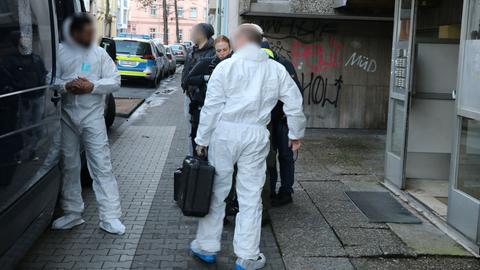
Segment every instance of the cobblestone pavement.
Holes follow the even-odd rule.
[[[480,263],[461,247],[424,219],[421,225],[399,225],[379,223],[370,223],[345,195],[345,190],[385,190],[379,183],[383,178],[383,167],[385,136],[380,132],[320,130],[309,130],[296,164],[296,176],[294,204],[270,210],[272,225],[264,227],[262,233],[261,248],[269,260],[266,269],[278,270],[285,269],[303,270],[398,269],[480,269]],[[186,154],[187,131],[183,111],[183,94],[179,88],[179,70],[176,75],[163,81],[158,91],[146,90],[152,95],[132,117],[110,131],[114,172],[117,177],[122,195],[123,218],[128,232],[123,236],[113,236],[98,230],[98,213],[92,189],[83,190],[86,206],[84,217],[87,223],[69,231],[45,231],[18,268],[28,269],[232,269],[235,258],[232,249],[233,225],[226,225],[222,242],[223,247],[218,264],[209,266],[196,261],[188,254],[187,247],[195,235],[196,219],[184,217],[173,201],[173,173]],[[405,237],[405,233],[419,235],[413,240]],[[137,87],[132,95],[145,95]],[[129,95],[127,88],[122,90],[122,95]]]
[[[98,228],[98,213],[93,190],[86,188],[83,192],[86,208],[84,214],[85,224],[68,231],[57,231],[47,230],[23,260],[18,269],[232,269],[235,258],[232,249],[233,225],[226,225],[223,241],[224,249],[220,255],[219,262],[214,266],[207,266],[191,258],[187,249],[189,242],[195,237],[196,219],[184,217],[173,201],[173,173],[187,153],[186,145],[187,137],[186,123],[183,112],[183,93],[178,87],[178,72],[174,77],[164,80],[159,88],[133,116],[129,120],[110,132],[112,159],[114,171],[118,181],[122,198],[123,220],[127,228],[126,235],[118,236],[106,234]],[[263,228],[262,243],[262,250],[268,258],[268,269],[285,269],[270,226]],[[175,91],[161,91],[166,89]]]

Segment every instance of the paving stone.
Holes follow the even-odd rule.
[[[468,257],[472,255],[461,246],[436,227],[431,224],[423,222],[423,224],[388,224],[395,234],[399,236],[406,244],[414,250],[416,254],[427,255],[437,255],[460,256]]]
[[[284,258],[287,269],[297,269],[320,270],[353,270],[355,269],[347,258],[320,258],[300,257],[302,256],[294,257],[288,256]]]
[[[351,259],[352,264],[359,270],[382,270],[386,269],[391,270],[437,270],[441,269],[456,270],[469,270],[480,269],[480,261],[477,259],[457,258],[441,257],[434,257],[410,258],[367,258]]]
[[[323,214],[329,225],[335,228],[344,228],[342,227],[351,228],[384,229],[388,229],[388,225],[384,223],[373,223],[369,222],[367,218],[358,210],[354,212],[345,212],[341,210],[337,212],[333,211],[323,212]]]
[[[332,230],[328,227],[324,228],[293,228],[283,232],[276,232],[277,240],[281,248],[283,255],[294,256],[294,255],[301,256],[344,256],[345,254],[341,244]]]
[[[312,199],[316,201],[325,200],[329,201],[332,200],[344,200],[349,201],[349,199],[344,192],[349,190],[348,186],[339,181],[326,181],[322,182],[299,182],[303,188],[309,195]]]

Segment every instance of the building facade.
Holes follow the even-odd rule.
[[[127,32],[128,28],[128,24],[129,4],[130,0],[117,0],[117,27],[117,33],[122,33]]]
[[[422,211],[430,214],[431,218],[454,237],[478,254],[480,245],[480,93],[478,89],[480,84],[480,0],[452,0],[438,1],[396,0],[392,63],[392,71],[390,80],[389,107],[385,167],[385,185],[402,194]]]
[[[154,38],[159,38],[163,40],[163,9],[161,0],[157,0],[150,6],[145,7],[135,0],[130,0],[130,8],[127,32],[134,34],[147,34]],[[190,32],[195,24],[207,21],[207,0],[177,0],[178,11],[179,33],[180,41],[190,40]],[[174,0],[167,0],[168,24],[168,43],[173,43],[177,42],[174,4]]]
[[[214,26],[216,34],[219,34],[229,36],[240,23],[239,8],[239,0],[209,0],[208,11],[208,22]]]
[[[83,0],[87,11],[94,16],[96,20],[96,24],[97,34],[98,40],[102,37],[113,37],[117,35],[117,0]]]
[[[254,1],[240,0],[239,5],[240,22],[252,22],[260,25],[263,29],[272,49],[293,62],[304,93],[304,106],[309,128],[342,128],[385,129],[387,125],[387,107],[389,85],[393,19],[393,3],[379,9],[371,0],[368,5],[353,9],[349,7],[336,7],[333,1],[298,0]],[[223,14],[224,10],[216,13]]]
[[[478,255],[480,244],[480,94],[480,0],[448,0],[440,1],[418,0],[375,1],[347,0],[322,1],[314,0],[240,0],[238,14],[228,14],[226,7],[217,5],[211,15],[215,22],[224,22],[223,16],[239,16],[239,22],[254,22],[262,27],[274,50],[291,60],[296,68],[304,93],[304,105],[309,128],[339,128],[386,129],[385,164],[384,184],[445,232]],[[219,30],[227,28],[222,23]]]

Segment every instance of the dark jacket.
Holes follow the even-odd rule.
[[[199,61],[211,61],[215,56],[215,50],[213,44],[214,40],[210,38],[205,46],[201,48],[197,46],[192,47],[187,53],[182,73],[182,77],[181,81],[183,90],[187,92],[187,94],[192,91],[193,91],[200,86],[191,83],[193,82],[189,80],[190,73],[195,66]]]
[[[283,65],[294,81],[298,87],[303,97],[303,90],[297,76],[297,74],[293,65],[289,60],[278,54],[274,52],[274,56],[273,59]],[[272,111],[271,118],[271,122],[275,123],[279,121],[283,121],[285,119],[285,115],[283,109],[283,103],[279,101]]]
[[[224,60],[227,59],[231,58],[233,54],[233,50],[230,54],[225,57],[226,58],[220,59],[219,57],[215,57],[211,62],[209,66],[210,72],[210,74],[214,72],[213,71],[218,64]]]

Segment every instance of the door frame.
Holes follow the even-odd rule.
[[[405,185],[405,176],[406,156],[408,137],[408,117],[410,105],[411,90],[413,79],[414,47],[417,10],[417,0],[411,0],[410,23],[409,28],[410,34],[409,39],[405,42],[408,46],[399,46],[399,38],[401,19],[400,20],[403,0],[396,0],[395,7],[394,29],[392,47],[392,57],[390,83],[389,96],[389,106],[387,132],[385,158],[385,180],[392,184],[397,188],[404,189]],[[394,118],[394,104],[398,101],[403,102],[403,117],[401,125],[403,136],[401,137],[400,152],[400,157],[391,151],[391,147],[393,138]],[[405,84],[404,90],[403,94],[395,91],[396,85],[396,75],[397,65],[396,61],[399,54],[399,49],[406,50]]]
[[[480,245],[480,200],[479,200],[456,188],[458,178],[459,168],[459,155],[462,126],[462,118],[473,118],[480,121],[480,116],[460,108],[460,99],[457,98],[455,102],[455,120],[453,142],[452,153],[450,165],[449,194],[449,198],[447,216],[447,222],[476,244]],[[466,56],[465,46],[468,35],[469,22],[472,14],[470,12],[470,5],[476,1],[480,0],[464,0],[460,45],[457,91],[460,95],[463,87],[462,75],[464,71],[464,60]]]

